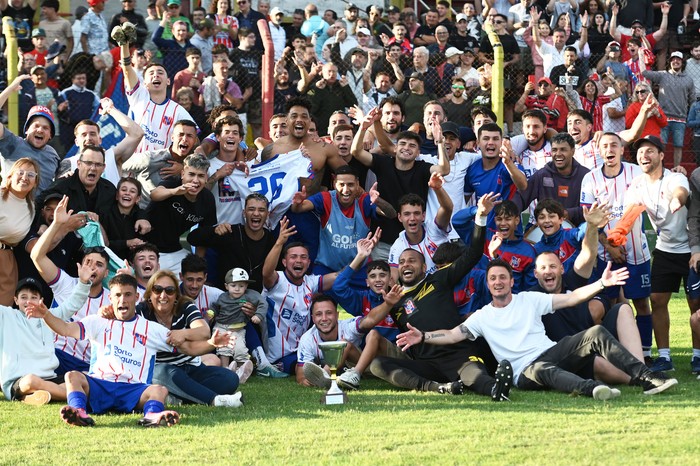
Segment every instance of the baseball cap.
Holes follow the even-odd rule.
[[[345,10],[347,11],[355,9],[355,10],[359,10],[359,9],[356,5],[352,3],[348,3],[346,6]]]
[[[33,118],[38,117],[44,117],[48,119],[50,123],[51,128],[51,132],[52,138],[55,134],[55,126],[54,117],[51,111],[47,107],[38,105],[34,106],[29,110],[24,128],[25,134],[29,127]]]
[[[42,28],[34,28],[32,32],[31,37],[46,37],[46,33],[44,29]]]
[[[283,14],[285,14],[282,9],[281,9],[278,7],[274,7],[270,12],[270,16],[273,17],[274,17],[279,14],[285,15]]]
[[[240,268],[235,268],[228,271],[225,277],[225,283],[244,282],[250,283],[254,283],[254,281],[249,279],[249,275],[244,269]]]
[[[630,24],[630,26],[635,26],[633,25],[638,24],[644,27],[644,23],[640,20],[638,19],[634,19]]]
[[[455,23],[457,23],[462,20],[468,21],[468,17],[464,14],[462,13],[460,13],[456,15],[455,19]]]
[[[462,55],[460,54],[464,53],[455,47],[449,47],[445,52],[445,56],[448,58],[452,57],[456,55]]]
[[[41,284],[36,279],[31,277],[27,277],[19,281],[16,287],[15,292],[15,297],[20,290],[29,288],[36,291],[41,294],[42,290]]]
[[[359,47],[354,47],[345,55],[346,59],[348,57],[352,57],[353,55],[357,53],[367,56],[367,52],[361,48]]]
[[[683,58],[683,53],[679,51],[674,51],[676,52],[671,53],[670,58],[678,58],[682,60]]]
[[[195,24],[195,29],[199,31],[201,31],[205,29],[210,29],[214,28],[215,24],[213,20],[209,18],[204,18],[206,19],[201,20]]]
[[[30,72],[30,76],[31,75],[35,74],[36,71],[41,70],[45,70],[45,67],[41,65],[35,65],[35,66],[31,68]]]
[[[87,0],[88,5],[89,5],[92,7],[97,5],[101,3],[104,3],[104,0]]]
[[[620,43],[616,41],[612,41],[608,43],[608,47],[609,47],[611,51],[620,51],[621,49]]]
[[[66,45],[61,44],[57,39],[49,46],[46,57],[47,62],[54,59],[54,58],[62,53],[66,50]]]
[[[417,79],[423,81],[424,81],[424,77],[423,73],[422,73],[415,71],[409,76],[409,79]]]
[[[664,146],[661,140],[657,137],[653,135],[648,135],[644,137],[637,140],[633,145],[633,149],[637,152],[643,143],[649,143],[655,146],[660,151],[664,151]]]
[[[468,47],[461,52],[464,54],[469,53],[473,55],[474,56],[476,56],[476,53],[472,48]]]
[[[459,138],[460,136],[460,130],[457,124],[456,124],[452,122],[448,121],[447,122],[443,122],[440,126],[443,134],[449,133],[453,134]]]
[[[167,3],[167,5],[181,5],[181,0],[168,0]]]
[[[546,77],[543,77],[538,80],[538,84],[542,82],[546,82],[550,85],[552,85],[552,82],[550,78]]]
[[[361,27],[356,29],[356,34],[363,34],[370,37],[371,33],[368,28]]]
[[[399,8],[393,5],[392,5],[388,7],[387,12],[388,13],[400,13],[400,12]]]

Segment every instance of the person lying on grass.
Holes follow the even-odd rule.
[[[609,286],[623,285],[629,274],[626,268],[610,271],[613,263],[609,262],[600,280],[567,294],[549,294],[534,292],[512,293],[513,275],[509,264],[501,259],[495,259],[489,263],[487,270],[487,283],[493,299],[490,304],[475,312],[469,319],[450,330],[422,331],[408,324],[409,330],[397,336],[397,345],[406,350],[413,346],[453,344],[465,340],[474,340],[481,335],[485,338],[497,359],[501,361],[499,368],[506,368],[502,383],[514,384],[520,389],[535,390],[549,388],[569,393],[578,393],[599,400],[606,400],[620,396],[620,391],[595,380],[582,378],[574,373],[593,354],[599,355],[631,377],[630,385],[640,385],[647,395],[660,393],[677,384],[677,379],[667,379],[660,374],[652,372],[620,344],[604,327],[597,325],[555,343],[547,337],[541,319],[543,315],[586,301]]]
[[[89,339],[95,350],[88,375],[75,371],[68,372],[65,377],[68,404],[61,409],[60,416],[66,423],[77,426],[93,426],[95,422],[87,412],[98,414],[110,411],[129,413],[141,408],[145,414],[138,424],[146,427],[171,426],[179,422],[179,413],[165,410],[164,403],[169,391],[164,386],[147,384],[157,351],[182,352],[191,355],[201,355],[209,352],[214,348],[231,345],[234,341],[229,334],[216,331],[208,341],[184,341],[177,348],[170,345],[169,330],[157,323],[149,321],[135,314],[135,307],[138,296],[136,279],[130,275],[118,274],[109,281],[110,301],[117,320],[110,320],[94,315],[87,316],[78,322],[65,322],[50,314],[43,303],[30,303],[26,310],[26,316],[42,318],[53,331],[60,335],[71,336],[77,339]]]

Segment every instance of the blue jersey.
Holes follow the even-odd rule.
[[[383,303],[384,301],[382,296],[369,289],[363,290],[358,290],[351,287],[350,284],[355,271],[348,266],[339,273],[332,287],[331,292],[345,311],[354,316],[365,316],[375,307]],[[390,315],[388,315],[374,327],[384,338],[394,343],[399,332],[399,330]]]
[[[490,192],[500,193],[502,201],[512,199],[517,189],[514,184],[510,174],[502,161],[500,161],[493,169],[485,170],[482,163],[472,163],[467,170],[465,180],[464,191],[466,196],[473,194],[478,198]],[[518,164],[517,168],[522,171],[522,167]]]
[[[534,274],[536,254],[537,254],[533,246],[527,241],[523,239],[516,239],[514,240],[503,240],[500,247],[494,252],[494,258],[498,257],[509,263],[512,269],[514,281],[513,292],[517,293],[528,290],[537,284]],[[489,261],[489,257],[485,254],[478,266],[485,270]],[[489,235],[492,237],[494,233],[492,230]]]
[[[454,300],[460,315],[465,316],[474,312],[491,302],[492,298],[487,286],[486,279],[486,274],[484,270],[478,268],[474,268],[454,287]]]
[[[541,252],[553,252],[557,253],[559,258],[563,265],[566,273],[571,269],[581,249],[581,245],[586,229],[586,223],[577,228],[567,229],[562,228],[556,233],[548,237],[544,235],[540,241],[533,245],[538,256]]]

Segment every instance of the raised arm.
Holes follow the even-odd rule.
[[[119,124],[126,133],[126,137],[119,142],[113,149],[117,162],[124,162],[130,158],[134,153],[144,135],[143,129],[133,120],[116,108],[110,98],[106,97],[100,100],[100,115],[108,114]]]
[[[438,174],[446,177],[450,171],[450,162],[445,147],[445,140],[437,116],[433,115],[429,124],[431,124],[434,140],[438,147],[438,163],[430,167],[431,174]]]
[[[517,189],[522,191],[527,189],[528,182],[525,175],[517,166],[513,160],[515,155],[515,154],[510,144],[510,140],[504,138],[499,154],[513,182]]]
[[[385,318],[400,299],[402,294],[402,289],[401,285],[396,284],[387,292],[382,292],[384,300],[381,304],[371,309],[362,321],[360,325],[361,329],[368,330],[374,327]]]
[[[617,29],[617,17],[619,10],[619,6],[615,2],[611,8],[611,15],[609,25],[609,33],[615,41],[620,42],[621,38],[621,33]]]
[[[263,284],[265,288],[270,289],[277,283],[278,278],[276,268],[284,245],[289,237],[296,233],[296,226],[289,226],[289,220],[285,217],[283,217],[280,222],[279,236],[267,256],[264,263],[262,272],[263,278]]]
[[[630,276],[626,266],[611,272],[612,262],[608,262],[607,266],[602,275],[601,279],[593,283],[579,288],[568,294],[558,294],[552,295],[552,306],[554,310],[565,308],[572,307],[591,298],[609,286],[625,285],[625,280]]]
[[[453,209],[453,203],[449,195],[443,186],[444,184],[444,179],[440,174],[433,173],[429,181],[428,185],[435,193],[438,200],[439,206],[435,216],[434,220],[438,227],[445,231],[449,230]],[[428,219],[429,221],[433,219]]]
[[[30,256],[35,266],[43,279],[47,282],[51,282],[57,277],[59,270],[52,260],[47,256],[54,238],[57,234],[70,219],[72,211],[67,211],[68,197],[64,196],[59,202],[56,207],[53,221],[46,231],[41,235],[31,251]],[[86,218],[83,225],[87,222]]]
[[[608,224],[610,209],[606,204],[593,203],[589,208],[583,206],[584,217],[587,223],[586,230],[582,244],[581,251],[575,260],[574,267],[575,272],[580,276],[586,278],[590,277],[597,261],[597,256],[599,233],[599,229]]]
[[[662,19],[659,28],[653,32],[652,36],[657,42],[663,38],[667,31],[668,25],[668,16],[671,6],[670,2],[663,2],[660,7],[662,14]],[[684,8],[689,6],[687,3]]]
[[[652,94],[649,94],[642,105],[639,112],[632,125],[629,129],[624,130],[619,133],[621,140],[626,144],[630,144],[640,136],[645,126],[650,112],[652,112],[658,105],[658,101],[654,98]]]
[[[424,343],[436,345],[447,345],[456,343],[468,339],[475,340],[475,338],[464,323],[463,323],[452,329],[446,329],[427,332],[422,331],[414,327],[409,322],[407,326],[409,330],[398,335],[395,343],[405,352],[412,346]]]
[[[367,130],[379,116],[378,107],[375,107],[364,117],[357,132],[354,137],[351,148],[351,155],[364,165],[370,167],[372,164],[372,154],[364,149],[363,144],[365,134]]]
[[[529,23],[533,25],[532,30],[532,38],[533,42],[536,47],[540,47],[542,44],[542,40],[539,33],[538,28],[539,21],[541,14],[535,6],[530,9],[531,22]]]
[[[10,95],[14,93],[18,93],[21,87],[22,81],[29,79],[31,79],[31,75],[23,74],[16,77],[9,86],[6,87],[0,94],[0,107],[4,107]],[[5,128],[3,124],[0,123],[0,139],[4,137]]]

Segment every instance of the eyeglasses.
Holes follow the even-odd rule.
[[[643,89],[641,90],[637,90],[636,89],[635,94],[640,95],[645,94],[649,92],[648,90],[643,90]]]
[[[461,85],[452,85],[452,89],[465,89],[465,86]]]
[[[240,0],[236,2],[238,5],[246,4],[247,2],[247,0]]]
[[[32,171],[18,170],[14,173],[20,178],[21,178],[25,176],[29,179],[34,179],[37,177],[37,173]]]
[[[171,296],[175,294],[177,290],[175,286],[168,286],[164,287],[159,285],[154,285],[152,288],[153,293],[158,294],[164,293],[165,291],[166,295]]]
[[[103,168],[107,165],[104,163],[88,161],[85,161],[81,159],[78,161],[85,165],[89,168],[95,168],[100,169],[98,168]]]

